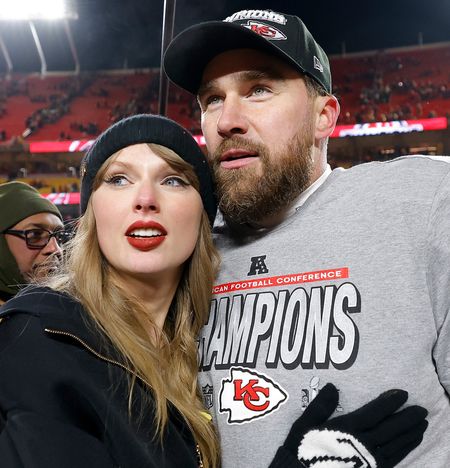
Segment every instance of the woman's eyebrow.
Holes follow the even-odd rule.
[[[129,164],[129,163],[116,160],[112,162],[111,163],[108,168],[109,170],[112,166],[117,165],[121,166],[125,168],[128,168],[132,167],[132,164]]]
[[[106,175],[112,171],[118,172],[117,171],[140,173],[141,171],[140,165],[138,163],[131,161],[130,162],[126,161],[119,161],[118,160],[111,162],[111,163],[107,168],[105,172]]]

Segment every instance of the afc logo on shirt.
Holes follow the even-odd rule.
[[[259,256],[251,257],[251,263],[249,271],[246,276],[252,276],[256,275],[265,274],[269,272],[265,262],[266,256],[267,255],[261,255],[263,256]]]

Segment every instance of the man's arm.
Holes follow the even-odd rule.
[[[429,294],[436,325],[437,338],[433,350],[433,356],[440,381],[450,397],[450,156],[448,160],[449,171],[440,184],[438,188],[431,208],[428,225],[428,238],[426,239],[428,247],[428,264],[427,279]]]

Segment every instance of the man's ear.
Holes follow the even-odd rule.
[[[316,139],[321,139],[329,137],[332,133],[336,125],[340,110],[340,106],[336,96],[319,96],[316,100],[315,107],[316,113],[315,136]]]

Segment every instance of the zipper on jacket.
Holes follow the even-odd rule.
[[[44,331],[51,334],[66,336],[70,337],[78,342],[93,355],[102,360],[120,367],[128,372],[140,380],[146,385],[151,388],[149,384],[142,379],[138,374],[123,364],[118,361],[109,358],[102,355],[95,350],[91,347],[83,340],[77,336],[68,332],[57,330],[45,328]]]
[[[150,388],[151,388],[149,384],[142,379],[139,375],[123,364],[117,361],[104,356],[99,353],[91,347],[83,340],[77,336],[68,332],[57,330],[45,328],[44,331],[51,334],[66,336],[70,337],[78,342],[86,349],[92,354],[98,358],[106,362],[116,365],[130,373],[141,381]],[[196,452],[198,464],[198,468],[203,468],[204,466],[200,449],[198,444],[196,442]]]

